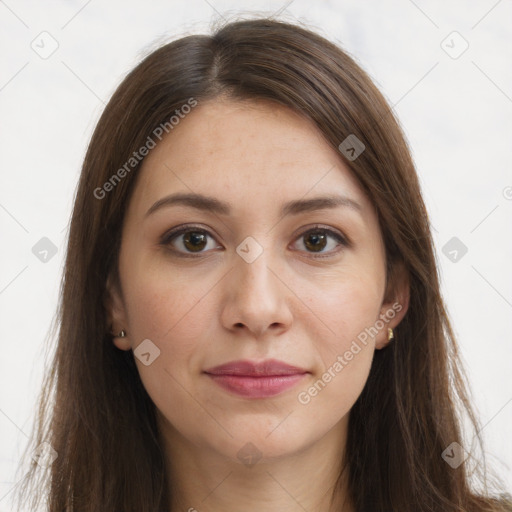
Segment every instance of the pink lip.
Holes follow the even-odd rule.
[[[273,396],[281,393],[297,384],[308,372],[307,370],[275,360],[270,359],[262,362],[242,361],[235,361],[208,369],[204,372],[218,384],[225,389],[241,396],[253,398],[261,398]]]

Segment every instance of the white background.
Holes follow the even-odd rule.
[[[73,196],[88,139],[103,108],[120,81],[150,48],[187,33],[208,33],[211,23],[241,13],[251,16],[282,11],[281,20],[301,20],[348,51],[366,69],[396,111],[410,142],[432,222],[444,293],[469,376],[473,399],[479,413],[489,463],[512,489],[512,267],[512,173],[511,169],[512,135],[512,6],[510,0],[467,2],[393,0],[384,2],[328,1],[248,1],[198,0],[154,2],[81,0],[36,2],[8,0],[0,2],[0,224],[1,228],[0,275],[0,512],[10,511],[9,494],[16,482],[14,470],[31,429],[34,407],[42,376],[47,333],[55,311]],[[470,44],[467,50],[456,59],[447,54],[441,43],[455,30]],[[42,237],[48,237],[58,248],[57,254],[44,264],[32,252],[32,248]],[[467,246],[468,252],[454,263],[441,250],[454,235]],[[30,47],[40,43],[43,30],[57,41],[58,49],[45,60]],[[442,44],[452,46],[452,54],[463,48],[463,41],[452,35]]]

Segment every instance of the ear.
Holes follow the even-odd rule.
[[[127,351],[131,349],[130,341],[128,337],[123,337],[123,338],[115,336],[122,330],[127,330],[128,325],[125,305],[122,297],[122,293],[118,284],[110,273],[107,279],[104,297],[104,304],[107,314],[108,324],[105,329],[114,334],[113,338],[113,342],[118,349]]]
[[[384,328],[379,330],[377,335],[375,349],[381,349],[391,343],[395,340],[388,340],[388,328],[395,329],[403,319],[409,307],[410,293],[410,287],[409,274],[404,264],[401,262],[393,264],[390,272],[382,306],[380,312],[379,319],[384,322]]]

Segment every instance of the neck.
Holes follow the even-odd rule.
[[[250,465],[224,456],[209,446],[197,446],[184,437],[164,419],[160,418],[166,453],[171,505],[170,512],[235,512],[243,508],[244,512],[295,512],[301,508],[310,512],[354,512],[353,506],[348,493],[347,480],[347,467],[342,465],[346,435],[347,416],[322,438],[293,454],[276,458],[262,458]]]

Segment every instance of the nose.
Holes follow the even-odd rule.
[[[242,331],[247,331],[255,337],[260,338],[270,331],[275,335],[285,332],[290,327],[292,320],[289,301],[293,294],[280,277],[276,266],[267,255],[269,251],[265,251],[254,261],[249,263],[236,254],[234,268],[228,273],[221,317],[221,321],[224,327],[233,332]]]

